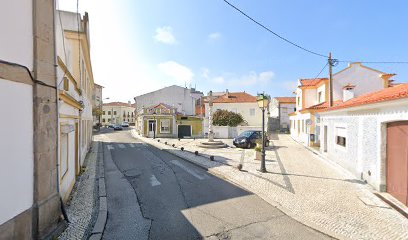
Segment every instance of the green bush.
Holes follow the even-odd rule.
[[[213,124],[217,126],[228,126],[235,127],[240,124],[244,122],[244,120],[241,114],[232,112],[227,110],[218,110],[214,113],[213,118]]]

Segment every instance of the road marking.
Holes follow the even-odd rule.
[[[170,162],[175,165],[179,167],[187,172],[193,176],[200,180],[203,180],[205,177],[198,174],[193,170],[187,167],[177,160],[171,160]]]
[[[131,143],[128,145],[132,148],[136,147],[135,146],[135,145]]]
[[[114,147],[111,145],[107,145],[108,150],[114,150]]]
[[[161,184],[157,179],[155,176],[156,175],[151,175],[150,181],[152,186],[154,187],[155,186],[161,185]]]
[[[119,148],[124,149],[125,147],[125,145],[123,144],[118,144]]]

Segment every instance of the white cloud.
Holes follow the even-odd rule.
[[[297,87],[298,84],[297,81],[286,81],[282,83],[282,86],[287,90],[291,91],[295,91]]]
[[[241,86],[239,87],[246,86],[264,85],[270,82],[273,78],[275,74],[271,71],[268,71],[262,72],[258,74],[253,71],[248,74],[243,76],[231,79],[225,82],[229,87]]]
[[[208,35],[208,40],[213,41],[215,41],[221,38],[222,37],[221,33],[217,32],[215,32]]]
[[[219,76],[217,77],[216,77],[212,79],[214,83],[219,84],[224,84],[225,82],[225,81],[224,77]]]
[[[177,43],[176,38],[174,37],[172,28],[169,26],[164,26],[156,29],[156,33],[154,37],[154,39],[158,42],[160,42],[166,44],[173,45]]]
[[[210,71],[208,68],[202,68],[201,71],[201,77],[205,78],[206,79],[210,78],[209,77]]]
[[[176,80],[179,85],[190,84],[194,75],[192,71],[189,68],[174,61],[169,61],[162,63],[158,64],[158,69],[163,73],[171,77],[175,80]]]

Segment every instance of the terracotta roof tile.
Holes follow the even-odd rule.
[[[329,106],[328,102],[324,102],[314,105],[311,106],[307,108],[305,108],[299,111],[303,112],[309,110],[320,110],[318,111],[325,109],[327,109]],[[342,103],[341,99],[333,102],[333,106],[336,106]]]
[[[275,100],[276,98],[278,102],[283,103],[296,103],[296,98],[294,97],[275,97]]]
[[[112,102],[108,103],[104,103],[103,106],[120,106],[129,107],[133,107],[132,104],[120,102]]]
[[[371,104],[381,102],[400,99],[404,98],[408,98],[408,83],[403,83],[405,84],[400,84],[393,87],[386,88],[382,90],[370,93],[351,99],[336,106],[331,107],[324,110],[322,111],[328,111],[346,108],[363,105],[367,104]]]
[[[300,79],[301,87],[306,86],[314,86],[318,84],[319,82],[328,80],[328,78],[314,78],[312,79]]]
[[[223,95],[218,97],[213,100],[213,103],[239,103],[252,102],[256,102],[256,97],[244,92],[229,92],[231,93],[226,93]]]

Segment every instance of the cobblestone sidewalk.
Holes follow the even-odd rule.
[[[133,130],[132,135],[148,143],[177,155],[208,169],[211,173],[227,179],[255,193],[271,204],[278,207],[290,216],[307,225],[339,239],[408,239],[408,220],[372,194],[371,187],[347,174],[339,168],[321,159],[313,153],[294,141],[287,135],[279,135],[277,140],[272,140],[272,146],[267,151],[267,173],[261,173],[257,171],[260,165],[259,161],[254,160],[254,150],[246,150],[231,148],[216,150],[201,149],[195,145],[202,140],[184,139],[160,139],[160,143],[156,140],[140,137]],[[234,167],[239,163],[243,164],[243,171],[239,171]],[[200,151],[200,156],[195,156],[192,152]],[[179,150],[182,146],[191,153]],[[212,155],[216,161],[211,161],[207,158]]]
[[[92,147],[85,161],[85,170],[80,177],[80,178],[76,183],[69,203],[66,207],[67,214],[70,222],[65,231],[60,235],[59,239],[63,240],[82,239],[87,239],[89,236],[94,219],[93,219],[96,202],[97,193],[95,191],[95,183],[96,165],[99,146],[98,142],[93,142]]]

